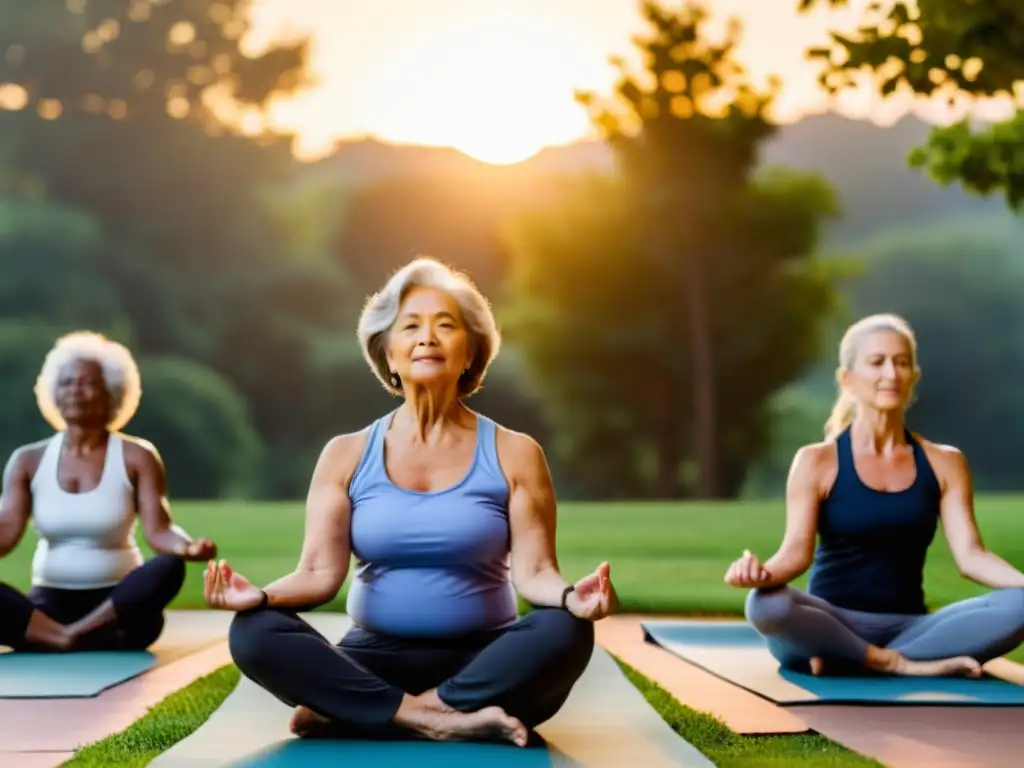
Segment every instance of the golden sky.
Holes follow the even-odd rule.
[[[308,158],[326,153],[336,139],[369,134],[389,142],[453,146],[483,161],[505,163],[524,159],[545,146],[568,143],[589,133],[586,115],[573,99],[573,91],[582,88],[607,92],[616,75],[607,57],[632,54],[631,35],[642,30],[635,0],[254,0],[253,32],[246,44],[257,49],[276,36],[307,33],[312,34],[311,69],[318,83],[297,96],[272,105],[272,123],[299,134],[298,154]],[[747,27],[740,55],[755,79],[776,73],[786,82],[776,117],[783,122],[830,106],[817,88],[814,69],[803,59],[806,47],[822,42],[829,27],[851,28],[864,1],[852,0],[853,10],[796,14],[796,0],[713,0],[715,14],[741,15]],[[866,94],[848,94],[831,106],[845,114],[888,122],[906,111],[907,101],[882,105]],[[956,115],[935,108],[917,113],[940,122]]]

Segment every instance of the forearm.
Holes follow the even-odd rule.
[[[764,563],[763,567],[769,574],[768,581],[759,586],[770,588],[785,586],[802,575],[809,566],[807,559],[802,553],[795,553],[781,548],[777,553]]]
[[[263,590],[267,595],[269,607],[296,608],[323,605],[335,597],[343,584],[346,574],[338,574],[306,569],[298,569],[264,586]]]
[[[966,578],[982,586],[995,589],[1024,587],[1024,574],[1019,570],[994,553],[987,550],[982,550],[972,554],[960,568],[962,575]]]
[[[187,549],[192,540],[185,530],[179,526],[173,525],[154,528],[145,532],[146,542],[157,555],[172,555],[183,557],[187,554]]]
[[[563,593],[569,584],[554,566],[550,566],[533,572],[528,576],[517,579],[515,585],[517,592],[526,602],[535,607],[560,607]]]

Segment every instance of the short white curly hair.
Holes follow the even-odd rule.
[[[501,345],[501,337],[490,304],[467,275],[448,266],[433,257],[422,256],[415,259],[395,272],[380,290],[368,298],[358,322],[357,334],[363,353],[373,372],[387,391],[399,397],[403,391],[392,383],[387,356],[388,334],[397,318],[403,301],[408,293],[416,287],[429,287],[443,291],[451,296],[458,304],[469,335],[469,352],[471,360],[468,370],[459,378],[458,393],[460,397],[469,397],[480,389],[489,367],[496,357]]]
[[[46,356],[34,388],[38,407],[45,420],[57,431],[64,430],[67,426],[56,403],[56,391],[61,370],[68,364],[78,361],[95,362],[101,367],[104,381],[111,400],[111,413],[107,428],[115,433],[123,428],[135,415],[141,399],[141,378],[138,366],[130,351],[123,345],[106,337],[102,334],[89,331],[75,331],[59,338]]]

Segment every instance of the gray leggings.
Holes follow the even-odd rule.
[[[767,641],[769,650],[784,668],[806,671],[810,657],[820,657],[827,662],[863,665],[869,644],[896,650],[911,661],[931,660],[966,655],[983,664],[1012,650],[1024,641],[1024,588],[1002,589],[946,606],[931,614],[917,615],[860,612],[841,608],[792,587],[766,590],[754,589],[747,596],[745,614],[748,621]]]

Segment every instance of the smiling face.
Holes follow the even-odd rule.
[[[61,368],[56,382],[55,403],[64,421],[69,425],[91,428],[105,427],[110,419],[112,403],[100,363],[90,360],[72,360]]]
[[[882,329],[865,334],[857,343],[855,356],[850,367],[841,373],[841,383],[846,390],[855,396],[861,405],[883,412],[904,409],[909,403],[917,377],[912,344],[904,335],[894,330]]]
[[[451,295],[433,288],[417,287],[409,291],[402,303],[396,320],[388,336],[387,357],[391,371],[399,376],[403,384],[435,385],[439,383],[456,382],[469,365],[469,334],[463,322],[459,305]]]

